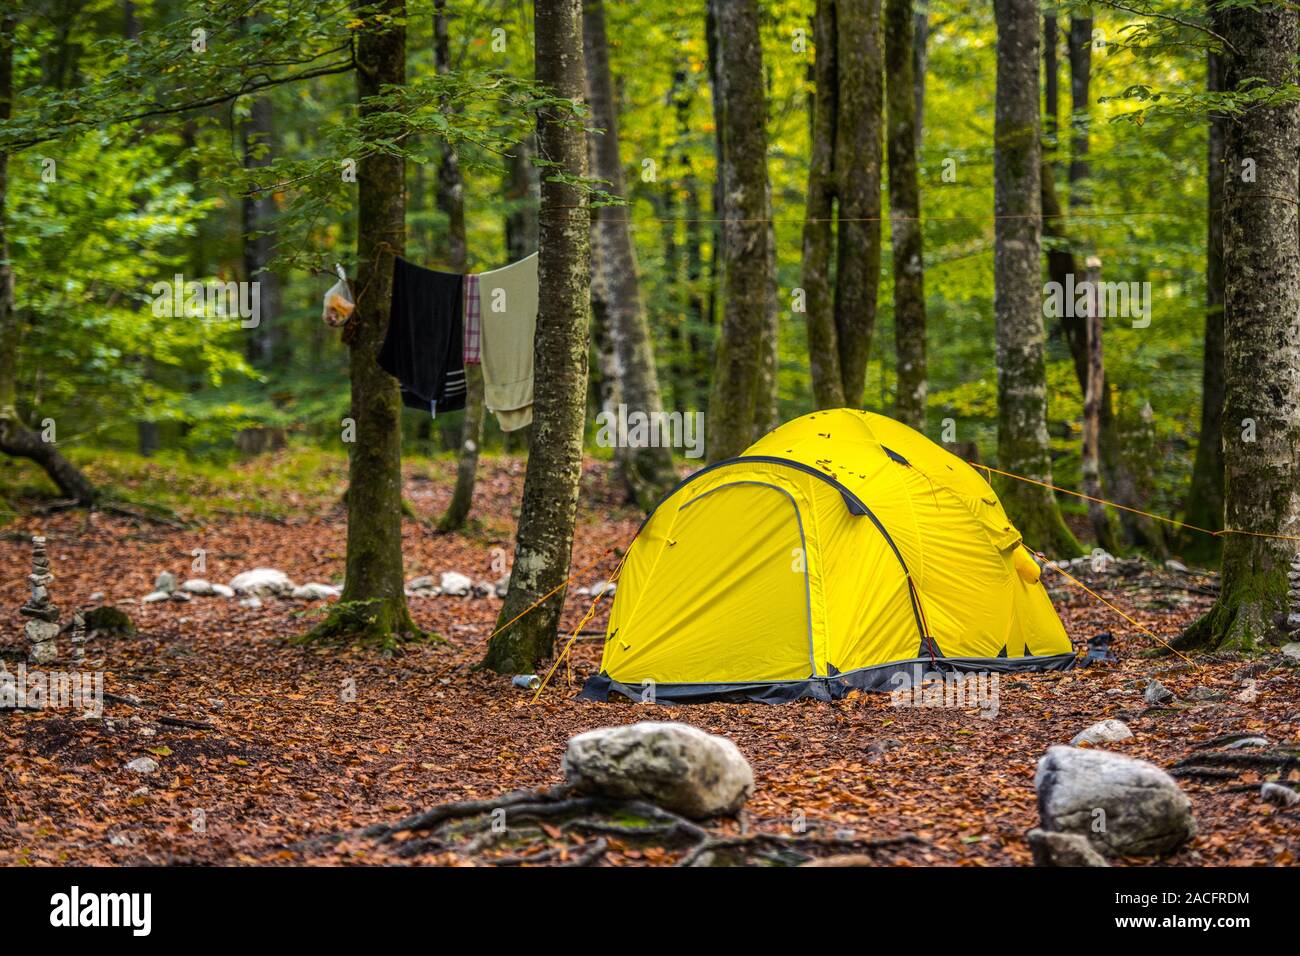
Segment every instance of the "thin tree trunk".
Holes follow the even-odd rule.
[[[1294,101],[1275,105],[1259,105],[1225,120],[1224,152],[1230,172],[1224,179],[1223,253],[1226,282],[1224,312],[1225,393],[1223,418],[1226,477],[1226,528],[1247,532],[1224,536],[1221,593],[1212,609],[1186,632],[1181,643],[1249,651],[1272,639],[1281,639],[1288,612],[1299,611],[1288,598],[1288,566],[1298,558],[1295,536],[1300,535],[1300,290],[1300,249],[1297,244],[1297,191],[1300,186],[1300,109]],[[1295,7],[1269,3],[1258,8],[1216,7],[1211,14],[1214,28],[1231,46],[1224,53],[1224,90],[1235,90],[1249,80],[1277,89],[1292,81],[1299,31]],[[1241,170],[1243,159],[1254,160],[1254,181],[1243,181]],[[1292,536],[1290,541],[1265,535]]]
[[[995,295],[998,397],[998,458],[1001,469],[1042,482],[1051,483],[1051,460],[1046,418],[1046,386],[1040,268],[1041,225],[1039,127],[1039,29],[1036,0],[994,0],[997,29],[997,70],[994,160],[995,196]],[[1029,546],[1057,555],[1078,553],[1079,545],[1065,524],[1051,491],[1034,484],[1008,479],[998,483],[1002,502]]]
[[[603,206],[593,210],[592,237],[593,299],[600,294],[618,355],[618,370],[621,374],[621,399],[630,409],[653,417],[662,414],[663,408],[654,354],[646,316],[642,305],[636,256],[629,224],[629,207]],[[627,188],[619,153],[618,112],[612,87],[603,1],[585,0],[583,26],[588,91],[593,126],[604,133],[591,136],[592,174],[604,182],[611,195],[627,199]],[[621,448],[620,474],[630,500],[648,511],[676,481],[671,448],[665,447]]]
[[[876,314],[881,255],[881,182],[883,95],[881,16],[881,0],[838,0],[836,7],[836,53],[839,115],[834,159],[839,203],[838,218],[835,320],[845,403],[854,407],[861,405]]]
[[[756,437],[758,381],[770,296],[766,116],[757,0],[710,0],[716,35],[717,58],[713,87],[716,112],[720,115],[721,161],[719,168],[722,228],[721,256],[724,279],[724,313],[717,349],[713,390],[710,403],[708,453],[711,461],[739,455]]]
[[[471,511],[485,415],[483,375],[479,364],[466,365],[466,403],[462,420],[456,479],[450,503],[439,524],[439,529],[445,532],[457,530],[464,526]],[[448,219],[444,257],[451,272],[464,273],[467,267],[467,248],[463,178],[457,153],[451,144],[442,142],[439,167],[437,203]],[[451,65],[449,34],[445,0],[435,0],[434,49],[435,69],[438,75],[449,74]]]
[[[926,76],[928,70],[929,0],[916,0],[914,18],[913,61],[913,72],[915,92],[914,124],[916,151],[919,156],[923,143]]]
[[[355,440],[349,444],[348,528],[345,587],[340,602],[332,607],[329,617],[306,636],[306,640],[357,639],[384,645],[422,636],[410,617],[405,599],[402,548],[401,404],[398,381],[378,366],[376,358],[388,327],[394,258],[404,253],[404,158],[378,153],[363,157],[358,164],[358,245],[357,304],[344,335],[350,348],[351,417],[355,423]],[[378,108],[365,102],[387,85],[401,85],[405,80],[405,0],[381,0],[382,21],[369,15],[357,39],[357,91],[363,118]]]
[[[1071,208],[1080,208],[1088,204],[1090,195],[1089,131],[1090,119],[1090,80],[1093,19],[1071,17],[1068,41],[1068,54],[1070,65],[1071,103],[1071,152],[1069,170],[1069,204]]]
[[[1059,125],[1059,69],[1058,64],[1059,30],[1057,15],[1054,10],[1044,14],[1043,23],[1044,104],[1044,125],[1043,129],[1044,151],[1050,155],[1054,154],[1058,148]]]
[[[542,185],[539,218],[539,304],[535,344],[534,432],[528,462],[510,585],[498,623],[504,629],[491,639],[484,665],[502,673],[516,672],[551,654],[566,591],[581,474],[587,378],[590,266],[588,198],[584,190],[550,177]],[[537,0],[534,7],[536,82],[554,95],[582,103],[585,83],[581,0]],[[544,110],[538,114],[539,151],[570,178],[587,175],[586,135],[580,125]]]
[[[1087,370],[1084,393],[1083,424],[1082,475],[1084,493],[1092,498],[1100,498],[1102,494],[1100,471],[1101,399],[1104,382],[1104,368],[1101,309],[1098,288],[1101,264],[1099,259],[1090,258],[1087,263],[1086,279],[1090,288],[1085,319],[1086,332]],[[1088,511],[1096,539],[1104,548],[1111,531],[1110,523],[1105,507],[1097,501],[1088,501]]]
[[[914,27],[911,0],[886,0],[885,19],[886,73],[888,77],[888,155],[890,211],[894,288],[894,312],[897,371],[895,413],[899,420],[919,430],[925,430],[927,389],[926,330],[920,199],[918,183],[914,108],[913,43]]]
[[[277,274],[265,270],[274,255],[275,241],[271,232],[275,210],[275,198],[269,190],[245,193],[242,203],[243,233],[243,265],[245,281],[259,283],[259,323],[251,330],[245,351],[249,362],[257,368],[270,368],[282,357],[279,325],[280,301],[280,284]],[[271,161],[269,151],[274,133],[272,105],[268,96],[253,98],[248,119],[241,125],[245,168],[251,169],[268,165]]]
[[[39,464],[63,495],[85,505],[93,504],[99,495],[93,484],[58,451],[54,443],[44,441],[42,436],[26,427],[17,409],[18,354],[21,336],[20,320],[14,306],[14,276],[9,255],[6,215],[9,153],[0,152],[0,451],[11,456],[27,458]],[[13,95],[13,61],[16,18],[12,13],[0,16],[0,121],[7,121],[12,117]]]
[[[1224,501],[1223,416],[1224,390],[1224,269],[1223,256],[1224,140],[1225,120],[1220,114],[1212,114],[1209,122],[1207,160],[1207,214],[1206,301],[1200,427],[1185,518],[1187,524],[1213,531],[1223,528]],[[1197,532],[1187,532],[1181,542],[1182,554],[1196,560],[1211,561],[1217,559],[1221,551],[1220,540]],[[1207,55],[1207,86],[1210,92],[1222,92],[1222,57],[1210,51]]]
[[[802,253],[802,266],[809,359],[814,402],[817,408],[838,408],[846,405],[841,372],[831,276],[831,254],[834,244],[832,219],[835,213],[836,188],[834,154],[838,113],[836,51],[835,0],[817,0],[813,26],[815,49],[813,72],[815,90],[811,105],[811,145]]]

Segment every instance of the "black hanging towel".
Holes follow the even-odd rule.
[[[377,357],[378,365],[400,381],[404,405],[432,414],[465,408],[466,390],[463,357],[463,276],[426,269],[395,257],[389,322],[385,339]]]

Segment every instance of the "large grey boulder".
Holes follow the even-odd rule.
[[[1158,855],[1171,851],[1195,835],[1196,829],[1189,800],[1170,776],[1150,763],[1105,751],[1053,745],[1039,762],[1035,779],[1042,830],[1050,832],[1073,833],[1087,837],[1099,851],[1113,855]]]
[[[601,728],[571,737],[562,762],[566,780],[576,791],[623,799],[644,799],[672,811],[697,819],[736,813],[754,791],[754,777],[748,761],[731,741],[680,723],[643,722],[628,726]]]

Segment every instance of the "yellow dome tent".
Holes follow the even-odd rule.
[[[987,482],[969,465],[905,425],[878,414],[840,408],[813,413],[782,425],[738,456],[707,466],[682,481],[648,516],[626,556],[610,616],[600,673],[587,681],[582,697],[605,701],[613,691],[640,701],[650,691],[658,701],[838,699],[853,688],[888,690],[932,672],[1068,669],[1075,662],[1071,644],[1040,580],[1040,570]]]

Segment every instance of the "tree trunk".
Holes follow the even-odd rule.
[[[273,219],[275,212],[275,199],[270,191],[249,191],[242,200],[243,233],[243,268],[245,281],[259,283],[259,323],[249,333],[245,355],[255,368],[264,369],[274,366],[281,357],[280,331],[278,327],[280,308],[280,286],[278,276],[266,269],[274,255]],[[248,119],[241,125],[245,168],[250,169],[268,165],[271,161],[269,150],[274,132],[272,106],[268,96],[253,98]]]
[[[350,351],[351,417],[355,423],[355,440],[349,444],[348,528],[345,587],[341,598],[324,621],[306,636],[307,640],[356,639],[385,646],[423,636],[410,617],[405,600],[402,546],[401,404],[398,381],[378,366],[376,358],[388,326],[394,257],[404,253],[404,158],[380,153],[362,157],[358,165],[358,263],[356,308],[345,332]],[[381,87],[405,82],[405,0],[381,0],[382,21],[368,15],[357,39],[357,85],[362,118],[378,109],[364,101],[380,93]]]
[[[1297,558],[1296,540],[1280,540],[1266,535],[1300,536],[1300,340],[1300,249],[1297,245],[1297,191],[1300,186],[1297,152],[1300,147],[1300,113],[1294,101],[1257,106],[1224,120],[1225,177],[1223,222],[1225,399],[1223,420],[1226,475],[1226,527],[1244,532],[1224,536],[1221,593],[1212,610],[1189,629],[1180,643],[1251,651],[1266,640],[1281,637],[1288,611],[1288,569]],[[1258,8],[1214,8],[1212,23],[1231,46],[1224,55],[1224,90],[1237,90],[1244,81],[1259,81],[1266,87],[1281,88],[1292,81],[1299,30],[1295,7],[1270,4]],[[1254,181],[1243,182],[1242,162],[1253,159]]]
[[[1044,149],[1049,155],[1055,153],[1058,146],[1059,126],[1059,69],[1058,64],[1059,30],[1057,15],[1053,11],[1043,16],[1043,39],[1044,89],[1044,126],[1043,131]]]
[[[738,455],[756,438],[757,398],[770,295],[766,114],[757,0],[709,0],[716,31],[717,60],[712,83],[716,111],[722,119],[717,132],[721,145],[719,180],[723,224],[721,248],[724,299],[723,320],[717,346],[715,376],[709,410],[708,456],[714,461]]]
[[[1089,284],[1090,293],[1085,317],[1086,331],[1087,370],[1084,391],[1082,468],[1083,492],[1091,498],[1100,498],[1102,494],[1100,470],[1101,398],[1104,385],[1104,367],[1101,311],[1098,284],[1100,280],[1100,260],[1091,257],[1087,262],[1086,280]],[[1088,511],[1096,539],[1101,547],[1108,548],[1107,541],[1111,536],[1111,524],[1105,507],[1097,501],[1088,501]]]
[[[881,15],[881,0],[838,0],[836,7],[836,55],[839,111],[834,159],[839,203],[838,218],[835,318],[845,403],[853,408],[861,405],[876,313],[881,254],[881,180],[883,93]]]
[[[834,244],[832,221],[835,211],[834,149],[838,114],[835,30],[835,0],[817,0],[813,25],[815,48],[813,72],[815,90],[811,98],[811,144],[802,253],[802,270],[811,379],[816,408],[838,408],[846,405],[840,365],[831,277],[831,254]]]
[[[471,510],[476,479],[477,463],[482,442],[485,411],[483,377],[480,365],[466,365],[466,403],[462,420],[456,479],[450,503],[439,524],[439,530],[446,532],[463,529]],[[437,203],[448,219],[444,257],[446,265],[451,272],[464,273],[467,267],[467,248],[463,178],[457,153],[452,145],[444,141],[441,148],[438,182]],[[434,48],[435,70],[439,76],[450,72],[450,48],[445,0],[435,0]],[[443,109],[452,108],[444,102]]]
[[[484,665],[502,673],[518,672],[551,654],[566,591],[581,474],[587,375],[590,274],[588,197],[584,190],[549,176],[542,185],[539,218],[539,301],[535,345],[534,425],[510,583],[498,623],[505,629],[491,639]],[[585,83],[581,0],[537,0],[534,7],[535,73],[538,84],[554,95],[582,103]],[[585,132],[580,125],[544,110],[538,113],[538,149],[568,178],[587,175]]]
[[[52,480],[62,495],[85,505],[93,504],[99,495],[93,484],[59,452],[53,442],[46,442],[43,436],[26,427],[17,409],[18,354],[21,336],[21,327],[14,301],[14,276],[9,255],[6,214],[8,153],[0,152],[0,451],[11,456],[27,458],[38,464]],[[16,20],[12,13],[0,17],[0,120],[7,121],[12,117],[13,95],[13,44]]]
[[[928,0],[916,0],[914,18],[913,60],[914,96],[914,126],[916,149],[919,156],[923,143],[925,90],[928,67],[928,45],[929,29]]]
[[[662,414],[663,406],[647,320],[642,305],[636,257],[629,222],[629,207],[603,206],[593,210],[592,235],[592,296],[601,298],[618,359],[618,370],[621,375],[621,399],[630,412],[640,411],[651,417]],[[608,184],[605,188],[614,196],[627,199],[627,188],[619,152],[618,111],[612,87],[603,0],[585,0],[583,24],[588,92],[593,126],[604,133],[591,136],[592,175]],[[648,511],[677,480],[670,447],[623,448],[618,458],[622,480],[629,499]]]
[[[1216,532],[1223,527],[1224,504],[1223,415],[1224,391],[1224,271],[1223,254],[1224,140],[1225,120],[1220,114],[1212,114],[1209,122],[1207,160],[1207,216],[1206,301],[1200,427],[1185,518],[1187,524]],[[1190,559],[1209,562],[1217,560],[1221,552],[1221,541],[1199,532],[1186,532],[1180,541],[1182,553]],[[1212,92],[1222,92],[1222,56],[1210,51],[1207,55],[1207,87]]]
[[[1071,208],[1080,208],[1088,204],[1090,196],[1089,130],[1090,118],[1089,104],[1093,18],[1071,18],[1068,42],[1068,52],[1071,78],[1071,153],[1069,169],[1069,204]]]
[[[1001,469],[1042,482],[1051,483],[1051,455],[1046,420],[1046,386],[1040,268],[1041,237],[1038,58],[1039,32],[1036,0],[994,0],[997,29],[997,68],[994,163],[995,193],[995,250],[994,255],[998,398],[998,458]],[[1056,555],[1077,555],[1080,547],[1065,524],[1051,491],[1039,486],[1009,479],[999,482],[1001,500],[1029,546]]]
[[[912,0],[886,0],[885,19],[886,73],[888,77],[888,157],[890,213],[894,287],[894,312],[897,372],[895,412],[897,419],[919,430],[925,430],[927,385],[926,350],[926,320],[923,274],[922,237],[914,123],[913,32]]]

